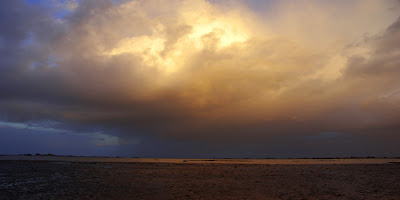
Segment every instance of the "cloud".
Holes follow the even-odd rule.
[[[319,1],[279,1],[269,4],[264,14],[255,12],[242,3],[236,2],[215,4],[204,0],[172,1],[165,2],[157,0],[120,2],[84,0],[64,3],[70,9],[68,15],[61,18],[54,17],[51,12],[43,12],[44,8],[18,1],[2,1],[0,21],[1,36],[0,89],[0,111],[7,114],[9,121],[21,122],[37,119],[52,119],[71,124],[71,128],[83,126],[100,126],[119,131],[119,136],[130,135],[140,136],[149,135],[164,138],[218,142],[233,142],[266,143],[298,135],[318,135],[325,132],[339,132],[345,134],[387,134],[397,139],[399,94],[398,82],[399,50],[397,45],[399,37],[398,1],[350,1],[343,3]],[[12,25],[6,16],[13,16]]]

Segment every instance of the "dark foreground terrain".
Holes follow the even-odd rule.
[[[107,163],[73,162],[21,161],[0,161],[0,200],[17,199],[400,199],[400,164],[393,163],[385,164],[348,164],[338,165],[334,164],[318,165],[265,165],[243,164],[222,164],[162,163]]]

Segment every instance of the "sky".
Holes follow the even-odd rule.
[[[335,1],[313,0],[230,0],[226,1],[206,0],[1,0],[0,5],[0,154],[49,153],[61,155],[184,158],[298,158],[303,157],[400,156],[400,44],[400,0],[339,0]]]

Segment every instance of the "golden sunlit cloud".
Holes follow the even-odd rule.
[[[206,49],[212,48],[219,50],[237,43],[245,42],[250,38],[249,32],[240,19],[240,16],[227,13],[220,13],[218,9],[211,4],[205,1],[185,1],[180,3],[175,7],[171,9],[177,17],[174,23],[180,23],[186,32],[177,39],[173,45],[168,39],[177,30],[171,30],[171,25],[169,21],[164,19],[163,16],[152,19],[150,23],[150,30],[148,34],[124,38],[121,38],[115,47],[105,52],[105,55],[114,56],[125,54],[131,54],[138,55],[146,65],[156,68],[169,74],[182,68],[185,63],[182,60]],[[120,7],[127,8],[130,10],[140,10],[145,3],[131,2]],[[108,12],[115,12],[115,10],[121,8],[116,8]],[[199,8],[202,12],[197,12]]]
[[[217,140],[224,138],[245,138],[257,139],[274,135],[316,134],[326,131],[361,133],[368,129],[396,126],[397,114],[390,112],[398,102],[398,77],[389,72],[395,68],[399,55],[390,42],[398,41],[398,1],[362,1],[358,0],[342,2],[324,1],[273,1],[268,6],[252,10],[244,2],[234,1],[213,3],[205,0],[144,1],[123,1],[117,4],[106,1],[92,1],[88,0],[72,6],[71,16],[56,20],[55,25],[63,27],[61,33],[48,44],[50,51],[46,52],[55,68],[44,64],[24,70],[21,76],[32,82],[46,102],[53,102],[51,106],[41,105],[32,106],[32,110],[43,109],[42,113],[83,124],[105,124],[111,127],[123,127],[124,132],[142,132],[169,137]],[[394,52],[392,56],[381,53],[383,49]],[[50,63],[46,61],[30,60],[26,63]],[[57,90],[46,84],[49,80],[57,86]],[[380,105],[386,105],[385,111],[379,109]]]

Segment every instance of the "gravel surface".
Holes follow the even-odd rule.
[[[0,161],[0,200],[35,199],[400,199],[400,164],[396,163],[382,164],[339,164],[311,165],[281,165],[223,164],[163,163],[134,163],[62,162],[36,161]]]

